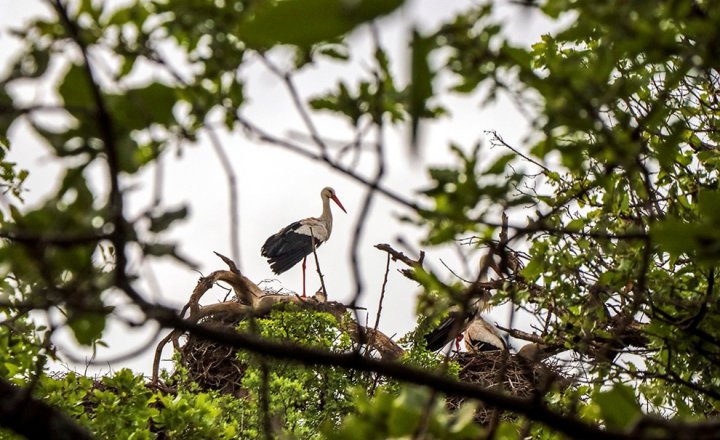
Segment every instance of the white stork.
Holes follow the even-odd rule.
[[[495,326],[486,321],[478,314],[470,325],[466,328],[464,339],[466,349],[470,352],[475,352],[501,350],[506,351],[508,350],[506,343]]]
[[[456,343],[456,348],[459,352],[459,342],[462,338],[462,334],[480,313],[489,307],[490,294],[485,289],[479,298],[475,300],[465,313],[456,306],[450,309],[447,317],[442,320],[435,329],[425,335],[426,346],[429,351],[436,351],[443,347],[454,338]]]
[[[292,223],[267,239],[261,250],[262,256],[266,257],[274,274],[280,274],[288,270],[302,260],[303,278],[303,290],[302,297],[306,297],[305,284],[305,278],[306,258],[313,250],[329,239],[332,229],[333,219],[329,201],[332,200],[346,213],[345,209],[337,197],[333,188],[327,186],[321,190],[321,197],[323,205],[322,214],[318,217],[311,217]]]

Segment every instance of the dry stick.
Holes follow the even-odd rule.
[[[491,135],[497,141],[497,145],[503,146],[511,150],[511,151],[527,161],[537,166],[542,169],[544,174],[550,174],[551,170],[542,164],[538,162],[526,155],[521,152],[509,144],[494,130],[486,130],[485,133]]]
[[[376,244],[374,247],[391,255],[393,260],[402,262],[411,268],[420,267],[421,265],[420,261],[413,260],[405,255],[403,252],[395,250],[389,244],[383,243],[381,244]]]
[[[471,283],[471,281],[466,279],[462,277],[458,274],[451,268],[441,259],[439,259],[439,260],[444,267],[453,275],[460,280],[466,283]]]
[[[382,306],[385,294],[387,284],[388,280],[390,261],[390,256],[388,253],[387,258],[386,265],[383,282],[382,284],[381,291],[375,323],[373,328],[376,332],[379,325],[380,317],[381,319]]]
[[[381,293],[378,304],[378,308],[372,334],[367,344],[365,353],[367,354],[374,342],[378,327],[382,311],[382,306],[385,294],[385,292],[388,280],[390,261],[390,256],[391,255],[387,254],[387,258],[386,265],[383,282],[381,288]],[[367,321],[367,315],[366,318]]]
[[[328,293],[326,289],[324,281],[324,277],[322,273],[320,268],[319,261],[316,251],[317,246],[315,244],[316,240],[311,226],[310,229],[312,241],[312,249],[314,257],[316,264],[316,268],[320,281],[322,290],[325,295],[326,301],[328,297]]]
[[[289,72],[283,72],[263,54],[259,54],[261,60],[266,67],[279,78],[282,79],[290,96],[294,106],[304,123],[309,132],[312,139],[321,150],[321,155],[324,159],[328,159],[327,152],[327,144],[323,141],[315,124],[307,110],[303,104],[302,100],[298,91]]]
[[[166,344],[174,337],[177,332],[176,330],[173,330],[164,338],[159,342],[156,348],[152,368],[151,385],[156,385],[158,381],[159,375],[159,369],[162,352]]]
[[[539,344],[545,344],[545,340],[540,336],[534,334],[511,328],[507,328],[500,325],[496,325],[497,328],[507,333],[511,336],[515,338],[524,340]]]

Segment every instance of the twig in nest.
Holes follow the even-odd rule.
[[[228,266],[231,272],[238,274],[240,274],[240,272],[237,267],[234,261],[227,257],[219,253],[214,251],[214,254],[223,260]]]
[[[157,385],[158,381],[160,360],[162,353],[162,351],[167,343],[174,337],[176,331],[171,331],[168,335],[159,342],[156,348],[155,353],[152,369],[152,373],[151,382],[152,385]]]

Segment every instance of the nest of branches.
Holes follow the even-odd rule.
[[[515,397],[527,398],[534,394],[541,393],[554,386],[567,387],[571,382],[568,378],[562,375],[557,367],[541,362],[533,362],[520,356],[513,355],[505,351],[496,350],[494,351],[481,351],[476,353],[468,352],[458,353],[454,359],[461,367],[459,377],[462,381],[476,384],[485,388],[501,390]],[[475,421],[481,424],[489,424],[495,416],[495,409],[479,402],[475,417]],[[449,396],[447,400],[448,406],[452,411],[458,409],[467,399],[455,396]]]
[[[240,397],[248,395],[241,385],[247,366],[238,359],[236,349],[227,345],[192,335],[188,335],[184,344],[180,345],[178,351],[180,355],[179,362],[187,370],[188,378],[206,390],[214,390]],[[230,329],[235,328],[241,320],[221,316],[217,317],[213,316],[206,319],[205,323]]]
[[[326,300],[326,296],[320,293],[313,297],[301,298],[296,295],[286,295],[263,290],[239,272],[232,261],[219,254],[218,255],[228,265],[230,270],[220,270],[200,279],[182,313],[190,312],[186,320],[233,331],[239,323],[251,316],[257,318],[268,314],[273,308],[291,306],[301,311],[310,310],[329,313],[334,316],[340,327],[357,343],[365,344],[383,359],[390,360],[399,358],[404,351],[390,338],[378,330],[361,326],[354,321],[345,319],[347,307],[343,304]],[[160,341],[156,349],[151,385],[159,386],[159,364],[164,347],[171,342],[176,352],[180,354],[179,362],[187,371],[190,379],[204,389],[215,390],[241,397],[247,394],[241,384],[248,366],[237,358],[237,350],[224,344],[193,335],[174,331]],[[229,301],[203,306],[199,302],[202,297],[213,285],[220,281],[230,284],[236,297]]]
[[[260,317],[277,307],[292,306],[300,311],[311,310],[326,312],[334,316],[342,330],[348,334],[355,343],[364,344],[384,360],[396,360],[405,352],[390,338],[378,330],[360,325],[352,319],[347,319],[347,307],[342,304],[326,300],[326,296],[322,294],[307,298],[264,291],[239,272],[231,261],[219,255],[228,265],[230,270],[220,270],[200,279],[183,311],[188,313],[186,320],[233,331],[239,323],[251,316]],[[533,362],[528,358],[498,350],[474,353],[460,353],[454,358],[461,366],[460,379],[465,382],[477,384],[485,388],[502,390],[514,396],[525,398],[537,393],[542,393],[553,386],[566,387],[572,382],[563,376],[558,368],[542,362]],[[171,342],[179,357],[180,364],[186,369],[190,380],[207,390],[214,390],[240,397],[246,396],[247,392],[242,385],[248,366],[238,358],[236,349],[224,344],[175,330],[161,341],[156,349],[152,384],[160,388],[158,374],[160,358],[165,346]],[[218,281],[230,284],[236,297],[227,302],[201,306],[199,300]],[[479,404],[475,420],[486,425],[496,417],[494,408]],[[450,395],[446,402],[451,410],[457,409],[466,399]]]

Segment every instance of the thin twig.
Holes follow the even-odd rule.
[[[323,159],[328,159],[327,148],[326,144],[320,136],[316,126],[304,105],[290,73],[283,72],[263,54],[260,54],[260,59],[267,68],[277,76],[282,79],[290,96],[294,106],[295,107],[309,132],[311,137],[320,150],[320,154]]]
[[[390,254],[388,254],[386,262],[386,266],[382,285],[380,294],[380,298],[378,304],[378,308],[374,325],[373,327],[374,331],[377,331],[379,324],[381,316],[382,311],[382,307],[387,285],[389,272],[390,262]]]
[[[464,282],[469,283],[471,283],[471,281],[464,278],[459,275],[452,269],[441,259],[440,260],[441,264],[453,275],[457,278]]]
[[[390,254],[387,255],[386,266],[384,276],[381,288],[380,297],[378,303],[378,307],[372,334],[369,341],[368,341],[366,353],[373,344],[375,336],[377,333],[382,312],[382,307],[388,280],[389,271],[390,263]]]
[[[237,266],[241,267],[240,256],[240,235],[239,212],[239,201],[237,177],[230,163],[230,159],[225,151],[219,138],[214,129],[210,128],[207,131],[212,146],[218,157],[226,177],[229,191],[229,209],[231,253],[233,259]]]
[[[484,133],[492,135],[493,140],[495,140],[497,145],[503,146],[509,149],[516,154],[525,160],[539,167],[543,170],[546,175],[551,173],[551,170],[544,165],[540,163],[528,156],[524,154],[509,144],[495,131],[491,130]]]

